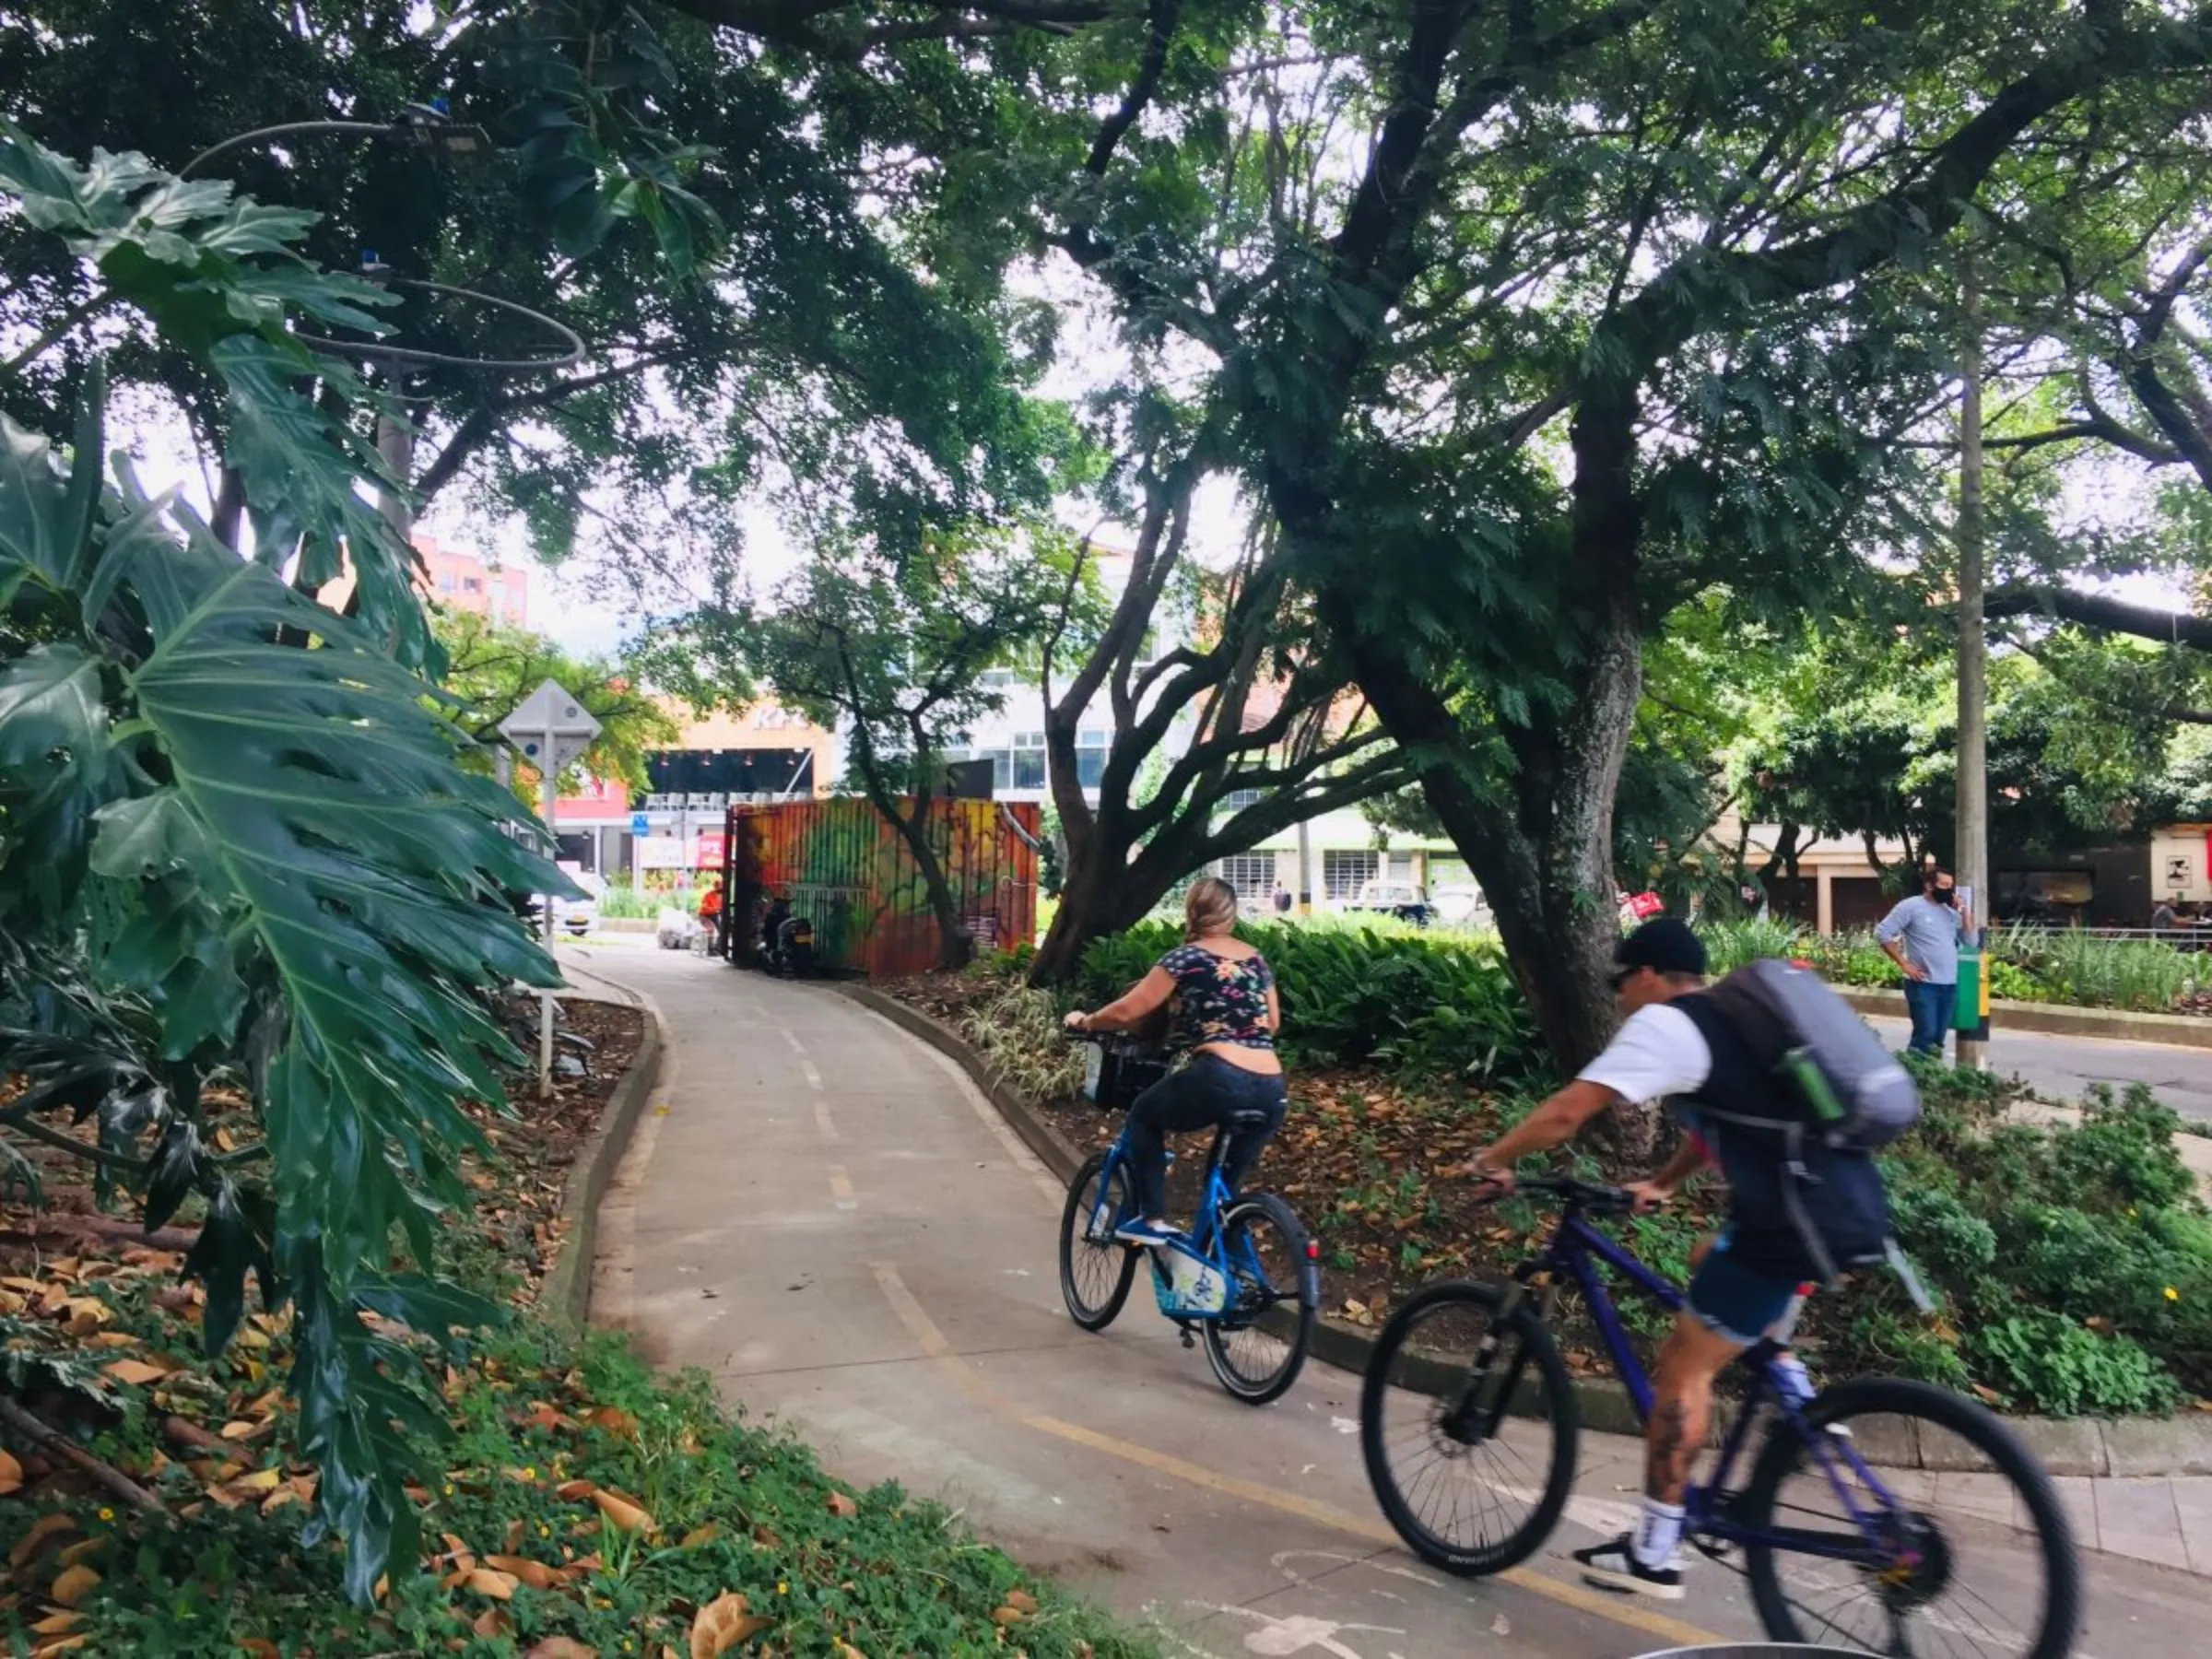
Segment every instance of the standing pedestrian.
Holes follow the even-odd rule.
[[[1971,928],[1971,919],[1960,903],[1953,873],[1937,865],[1924,871],[1922,894],[1899,902],[1877,928],[1876,939],[1907,976],[1904,990],[1912,1020],[1911,1052],[1940,1055],[1955,1012],[1960,938]]]
[[[1275,885],[1272,896],[1273,910],[1279,915],[1288,915],[1293,907],[1292,894],[1278,880]]]
[[[2174,901],[2170,898],[2160,900],[2155,907],[2151,916],[2150,924],[2153,931],[2161,934],[2173,932],[2178,928],[2180,919]]]

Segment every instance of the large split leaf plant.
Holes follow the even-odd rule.
[[[0,426],[0,1176],[35,1203],[59,1166],[83,1162],[103,1203],[134,1206],[149,1230],[179,1219],[199,1228],[184,1270],[205,1286],[207,1348],[229,1342],[253,1291],[290,1316],[299,1453],[322,1470],[311,1534],[343,1540],[350,1594],[366,1599],[385,1568],[416,1559],[407,1483],[444,1422],[425,1361],[492,1314],[439,1275],[442,1213],[466,1199],[455,1160],[477,1138],[463,1101],[498,1102],[506,1046],[488,998],[511,982],[552,983],[553,967],[520,929],[506,895],[563,885],[529,848],[512,798],[458,763],[468,739],[441,716],[412,553],[374,510],[373,394],[352,367],[303,343],[300,333],[373,332],[377,289],[318,267],[295,252],[311,217],[242,199],[221,182],[179,180],[130,155],[76,163],[0,131],[0,187],[10,211],[58,240],[104,283],[102,328],[192,359],[224,400],[227,463],[247,480],[248,552],[225,545],[184,503],[142,488],[126,454],[108,455],[100,375],[80,410],[54,410],[48,431]],[[209,1100],[245,1099],[260,1135],[227,1147],[206,1131]],[[356,579],[345,616],[314,598],[344,564]]]

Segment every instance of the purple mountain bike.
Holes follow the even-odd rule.
[[[1768,1341],[1743,1356],[1745,1393],[1728,1422],[1711,1477],[1688,1491],[1686,1540],[1714,1561],[1744,1571],[1765,1631],[1777,1641],[1830,1645],[1900,1659],[2061,1659],[2072,1650],[2081,1617],[2081,1569],[2065,1512],[2047,1474],[1999,1418],[1977,1403],[1927,1383],[1896,1379],[1853,1380],[1795,1404],[1772,1365],[1780,1348]],[[1520,1194],[1558,1196],[1563,1214],[1547,1249],[1517,1269],[1509,1286],[1442,1283],[1416,1293],[1382,1327],[1364,1379],[1361,1426],[1366,1466],[1383,1512],[1410,1548],[1431,1564],[1463,1576],[1500,1572],[1541,1548],[1568,1507],[1576,1473],[1579,1400],[1548,1325],[1559,1288],[1577,1289],[1641,1421],[1649,1418],[1653,1391],[1599,1271],[1601,1265],[1665,1310],[1679,1309],[1683,1295],[1592,1222],[1633,1210],[1620,1188],[1551,1177],[1519,1182]],[[1891,1470],[1897,1463],[1983,1476],[1975,1510],[2011,1517],[1982,1523],[1934,1512],[1929,1474]]]

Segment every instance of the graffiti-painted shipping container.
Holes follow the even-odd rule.
[[[927,971],[940,963],[939,932],[918,863],[905,841],[865,797],[834,798],[730,807],[726,840],[726,900],[741,940],[757,925],[770,894],[785,895],[794,913],[814,923],[817,958],[824,965],[881,978]],[[1034,938],[1040,812],[1035,804],[938,799],[926,809],[929,843],[947,873],[957,903],[979,950],[1005,948]]]

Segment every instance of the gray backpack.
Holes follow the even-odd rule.
[[[1776,959],[1749,961],[1713,985],[1707,995],[1769,1072],[1788,1086],[1777,1091],[1777,1105],[1800,1115],[1774,1125],[1802,1128],[1832,1147],[1870,1153],[1892,1143],[1919,1123],[1923,1108],[1910,1074],[1850,1006],[1815,972]]]

